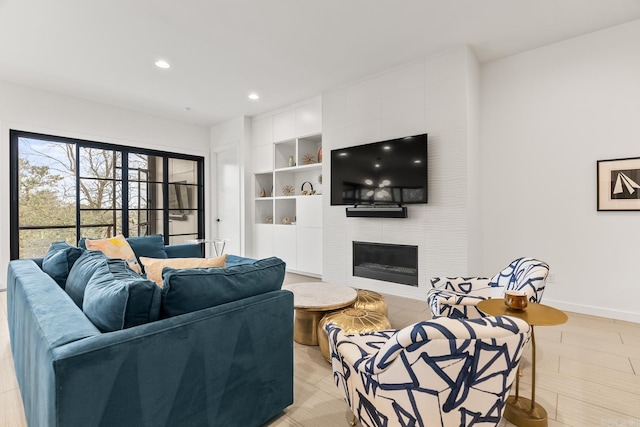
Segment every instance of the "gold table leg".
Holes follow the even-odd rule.
[[[516,395],[508,397],[505,410],[504,417],[509,421],[519,427],[548,427],[547,411],[541,405],[535,402],[535,397],[536,361],[536,354],[534,328],[535,327],[531,326],[532,360],[532,382],[531,399],[525,398],[519,396],[519,377],[516,375]]]
[[[324,311],[313,311],[302,309],[295,309],[294,332],[294,341],[304,345],[317,345],[319,344],[318,340],[317,329],[319,322],[326,312]]]

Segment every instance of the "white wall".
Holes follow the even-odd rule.
[[[323,171],[325,189],[330,187],[330,150],[414,134],[428,133],[429,203],[425,205],[410,205],[408,219],[346,218],[344,206],[330,206],[330,197],[323,198],[323,280],[404,296],[424,299],[429,286],[428,277],[441,275],[466,275],[469,263],[471,211],[476,212],[480,209],[475,202],[470,202],[470,192],[479,188],[476,168],[468,169],[468,162],[477,158],[477,143],[477,138],[467,132],[477,128],[477,96],[478,66],[475,58],[465,46],[451,51],[419,60],[392,71],[323,93]],[[384,243],[417,245],[419,260],[419,288],[367,279],[352,276],[352,241],[364,241]]]
[[[640,291],[638,269],[640,265],[640,212],[596,212],[596,160],[640,156],[640,20],[629,23],[489,63],[482,66],[481,95],[484,265],[485,271],[497,271],[517,256],[533,256],[549,262],[555,280],[548,284],[543,301],[567,310],[640,322]]]
[[[10,227],[8,206],[10,202],[9,177],[9,131],[13,129],[132,146],[205,156],[205,170],[207,174],[209,150],[209,128],[191,125],[163,119],[140,113],[90,102],[76,98],[60,95],[0,81],[0,166],[0,203],[5,207],[0,209],[0,288],[6,287],[6,269],[9,258]]]

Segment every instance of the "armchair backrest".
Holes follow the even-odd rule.
[[[479,422],[499,424],[523,349],[530,336],[528,323],[513,317],[497,316],[478,319],[454,319],[444,317],[414,324],[397,331],[385,331],[368,335],[366,340],[352,340],[334,325],[328,326],[332,351],[335,384],[345,393],[345,399],[356,416],[366,425],[379,425],[384,420],[388,426],[405,425],[469,425],[472,418]],[[370,343],[368,348],[363,347],[363,342]]]
[[[529,302],[540,303],[545,287],[545,283],[549,270],[548,264],[533,258],[528,258],[524,257],[515,260],[508,266],[489,281],[489,286],[498,287],[503,287],[507,290],[515,290],[524,292],[527,296]]]

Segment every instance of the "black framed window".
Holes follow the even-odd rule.
[[[182,243],[188,240],[204,237],[204,157],[166,152],[11,130],[10,134],[11,168],[11,259],[37,257],[43,256],[52,242],[62,240],[75,245],[81,237],[100,238],[122,234],[128,237],[162,234],[166,244]]]

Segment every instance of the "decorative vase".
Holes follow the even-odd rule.
[[[291,167],[295,166],[295,162],[293,156],[289,156],[288,162],[288,166]]]
[[[318,163],[322,163],[322,147],[321,145],[318,151],[317,157],[318,161]]]

